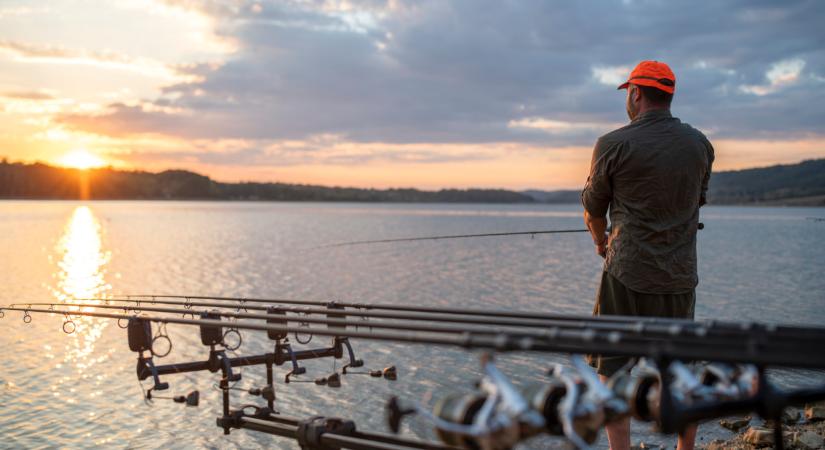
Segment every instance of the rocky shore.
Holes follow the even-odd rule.
[[[804,410],[789,407],[783,414],[782,421],[784,426],[783,433],[783,439],[786,449],[793,450],[804,450],[825,449],[825,403],[805,406]],[[772,423],[748,417],[722,419],[719,424],[723,427],[737,433],[733,438],[726,440],[715,440],[699,448],[707,450],[748,450],[764,448],[772,448],[774,443],[773,427]]]

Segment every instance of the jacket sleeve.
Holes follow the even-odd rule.
[[[601,139],[599,139],[593,151],[589,176],[581,195],[581,199],[583,207],[591,216],[600,218],[606,216],[611,201],[613,197],[612,183],[611,179],[612,161],[615,157],[615,145],[608,145]]]
[[[712,146],[709,141],[706,142],[708,161],[706,171],[703,178],[701,187],[701,191],[699,205],[701,207],[707,203],[707,193],[709,184],[709,180],[711,175],[712,169],[712,165],[715,159],[715,152]]]

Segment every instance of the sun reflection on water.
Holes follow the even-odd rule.
[[[110,252],[104,251],[101,236],[101,226],[90,208],[86,206],[79,206],[74,211],[56,248],[58,254],[62,255],[62,259],[58,264],[59,270],[56,275],[58,280],[57,287],[54,291],[55,295],[61,302],[72,303],[79,299],[103,298],[112,287],[105,282],[105,267],[111,256]]]
[[[103,245],[101,224],[88,206],[79,206],[73,212],[55,248],[59,260],[55,276],[57,286],[50,289],[59,302],[66,304],[68,309],[74,311],[94,311],[92,307],[69,306],[78,303],[100,303],[107,298],[111,287],[106,281],[106,268],[112,253],[104,249]],[[107,355],[98,355],[94,357],[94,345],[100,338],[109,320],[68,315],[64,320],[71,320],[76,326],[70,335],[72,339],[66,350],[65,363],[72,363],[78,370],[84,370],[107,359]]]

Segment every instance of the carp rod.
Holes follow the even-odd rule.
[[[325,308],[334,307],[350,308],[377,315],[378,310],[435,314],[450,316],[484,316],[500,318],[511,318],[532,320],[567,321],[585,320],[589,322],[642,324],[642,328],[650,324],[670,324],[688,327],[710,326],[734,330],[751,331],[762,329],[772,331],[805,333],[815,330],[816,333],[825,333],[825,330],[807,328],[802,326],[763,324],[752,322],[736,322],[715,320],[693,321],[688,319],[630,316],[576,316],[544,313],[539,311],[516,311],[464,308],[427,307],[374,303],[350,302],[333,300],[326,301],[232,297],[159,294],[122,294],[109,298],[81,298],[77,301],[94,301],[107,303],[111,301],[183,305],[265,310],[266,308],[255,307],[246,303],[259,303],[271,305],[291,305],[314,306]],[[214,303],[196,303],[191,300],[207,300],[219,302],[234,302],[234,305],[224,306]],[[349,310],[348,315],[370,316]],[[309,309],[296,309],[291,312],[313,312]],[[183,300],[181,303],[161,299]],[[421,320],[438,320],[430,316]],[[28,302],[17,302],[17,304],[28,304]],[[281,306],[285,312],[290,309]]]
[[[32,322],[31,313],[64,315],[64,333],[68,323],[74,332],[73,315],[128,320],[129,349],[138,352],[137,380],[153,377],[155,385],[144,394],[145,399],[160,398],[197,406],[197,391],[175,398],[152,395],[152,391],[168,390],[170,384],[161,382],[158,376],[200,371],[221,372],[220,388],[223,394],[223,413],[216,423],[228,435],[231,429],[248,429],[296,439],[303,449],[345,448],[379,450],[407,448],[440,449],[457,445],[468,449],[490,438],[508,443],[507,448],[537,433],[562,434],[579,448],[587,448],[603,424],[635,411],[659,423],[663,432],[671,434],[690,421],[719,417],[720,412],[756,411],[764,417],[777,419],[785,406],[825,398],[825,388],[786,392],[775,391],[764,377],[764,368],[770,364],[825,368],[825,356],[812,352],[823,344],[811,338],[800,352],[764,346],[774,340],[754,339],[749,340],[731,339],[724,346],[697,338],[697,342],[679,342],[676,336],[646,340],[630,333],[552,328],[539,337],[503,332],[488,335],[464,330],[459,336],[445,336],[436,332],[366,333],[339,328],[341,320],[328,321],[326,329],[312,328],[315,334],[334,337],[332,347],[293,352],[284,332],[307,332],[306,328],[288,326],[280,313],[262,316],[278,324],[223,321],[212,312],[203,312],[200,319],[33,308],[0,307],[0,319],[6,315],[2,311],[22,311],[25,323]],[[397,398],[390,401],[387,412],[390,428],[397,432],[401,418],[413,411],[434,420],[438,435],[447,446],[357,430],[351,420],[321,417],[299,420],[282,417],[274,409],[273,365],[279,366],[292,359],[293,370],[285,377],[306,373],[295,361],[328,357],[341,358],[344,345],[350,356],[346,367],[362,367],[364,363],[353,356],[348,337],[438,345],[457,345],[469,349],[481,349],[581,353],[601,353],[607,355],[643,356],[653,359],[662,372],[661,377],[642,377],[604,386],[578,356],[571,360],[579,374],[571,374],[557,364],[548,383],[541,390],[521,396],[498,370],[482,357],[486,377],[480,382],[483,397],[468,397],[470,404],[456,397],[445,397],[438,403],[448,408],[430,415],[418,405],[413,410],[399,407]],[[209,360],[157,366],[152,357],[163,357],[152,348],[157,337],[169,338],[164,327],[169,323],[199,326],[201,343],[210,347]],[[276,346],[273,353],[229,357],[225,352],[230,349],[221,337],[223,328],[265,330]],[[232,411],[229,394],[242,375],[232,368],[266,364],[267,384],[262,388],[248,389],[250,395],[266,398],[268,407],[245,406]],[[736,376],[737,367],[716,365],[712,379],[692,377],[679,361],[698,359],[760,365],[741,368],[743,375],[759,373],[758,391],[751,394],[752,378]],[[340,375],[336,372],[326,378],[315,379],[315,384],[341,387]],[[397,375],[393,366],[370,376],[394,380]],[[656,385],[668,386],[656,400]],[[158,334],[153,337],[150,323],[159,323]],[[577,379],[586,382],[587,390],[579,391]],[[789,355],[803,361],[802,365],[789,361]],[[329,316],[345,311],[330,309]],[[781,424],[774,431],[781,437]],[[473,407],[483,400],[483,408]]]
[[[590,230],[584,229],[560,229],[556,230],[543,230],[515,232],[505,232],[455,235],[446,235],[419,237],[396,238],[373,240],[365,240],[336,243],[323,245],[311,248],[310,250],[350,246],[386,243],[408,242],[434,240],[459,239],[485,237],[518,236],[529,235],[531,236],[549,234],[562,234],[586,232]]]
[[[565,316],[567,320],[525,319],[521,320],[493,317],[485,318],[435,315],[321,308],[286,308],[274,306],[234,305],[194,302],[156,301],[161,304],[180,306],[184,308],[159,308],[154,306],[154,302],[144,302],[136,300],[113,300],[119,302],[129,302],[135,305],[117,305],[93,303],[78,303],[28,302],[14,303],[9,306],[32,306],[92,308],[98,308],[138,313],[143,311],[187,315],[194,315],[193,307],[220,308],[233,308],[236,312],[211,311],[211,313],[229,318],[258,319],[272,320],[272,314],[283,314],[283,321],[322,324],[333,326],[352,326],[356,328],[395,328],[398,322],[379,322],[369,319],[389,319],[397,321],[458,323],[470,325],[544,329],[552,327],[626,332],[666,338],[688,338],[701,337],[709,340],[714,339],[746,338],[755,330],[760,330],[765,339],[773,343],[788,341],[798,345],[799,340],[822,339],[825,343],[825,330],[799,327],[789,332],[754,325],[737,329],[721,328],[700,322],[672,323],[612,322],[604,323],[592,317]],[[428,325],[414,331],[444,330],[448,328],[435,328]],[[343,320],[348,316],[361,317],[358,321]],[[266,314],[251,313],[247,310],[266,311]],[[322,319],[309,316],[311,314],[328,316]],[[465,329],[449,328],[460,333]],[[301,316],[286,316],[287,312]],[[482,333],[491,329],[474,330]]]
[[[547,337],[543,330],[553,325],[559,329],[588,329],[606,331],[622,331],[633,334],[640,338],[651,339],[669,339],[675,342],[694,342],[697,337],[702,337],[702,345],[729,345],[738,341],[731,339],[746,339],[748,335],[733,335],[729,333],[718,333],[708,332],[696,333],[686,330],[679,332],[671,327],[654,329],[649,327],[642,334],[636,327],[626,327],[612,328],[595,325],[591,328],[585,323],[569,326],[563,323],[552,325],[522,325],[529,327],[539,328],[542,330],[519,331],[500,328],[490,328],[488,322],[470,322],[464,327],[437,325],[415,321],[407,323],[397,321],[381,321],[345,320],[346,314],[339,310],[325,310],[321,312],[328,317],[324,318],[305,316],[286,316],[284,312],[276,309],[269,309],[266,314],[212,310],[197,311],[190,308],[169,308],[149,306],[133,306],[101,305],[82,303],[70,305],[71,307],[121,310],[125,313],[133,313],[152,312],[166,314],[179,314],[185,317],[206,314],[231,319],[251,319],[266,320],[269,324],[277,321],[281,323],[297,323],[307,328],[302,334],[313,334],[309,324],[316,324],[340,328],[346,327],[395,330],[452,334],[473,333],[481,335],[494,335],[506,331],[515,336],[541,339]],[[766,344],[776,350],[783,348],[792,352],[800,345],[800,339],[768,333],[765,337]],[[29,307],[36,306],[59,307],[68,305],[57,303],[30,303]],[[513,323],[507,328],[516,328]],[[825,344],[825,336],[820,340]],[[809,338],[803,342],[809,342]]]
[[[428,332],[410,331],[410,327],[399,327],[398,331],[368,332],[333,327],[341,323],[329,323],[329,328],[310,328],[279,323],[255,323],[236,321],[231,322],[206,318],[192,319],[163,316],[141,316],[100,312],[14,307],[2,307],[3,311],[18,311],[24,313],[23,322],[31,322],[31,313],[55,314],[64,316],[64,332],[72,317],[83,316],[127,320],[136,318],[162,324],[175,324],[290,333],[309,333],[320,336],[451,346],[473,349],[484,349],[500,351],[521,351],[601,354],[611,356],[651,356],[681,360],[710,360],[724,362],[787,366],[805,368],[825,368],[825,353],[819,351],[825,342],[813,342],[805,346],[796,345],[791,352],[787,346],[777,344],[775,339],[765,339],[758,333],[750,339],[729,339],[723,343],[696,337],[689,342],[681,342],[673,337],[667,338],[660,336],[650,337],[640,336],[634,332],[606,331],[587,329],[567,329],[552,327],[537,334],[517,333],[509,331],[483,332],[467,329],[456,329],[451,332],[433,330]],[[282,317],[274,315],[270,320],[277,321]]]
[[[502,232],[471,234],[443,235],[417,237],[395,238],[371,240],[363,240],[343,242],[323,245],[310,248],[309,250],[322,249],[349,246],[390,243],[455,239],[477,238],[484,237],[521,236],[529,235],[531,238],[537,235],[558,234],[564,234],[588,232],[591,230],[585,229],[556,229],[554,230],[543,230],[512,232]],[[697,226],[698,231],[704,229],[704,224],[700,222]],[[610,227],[605,231],[610,232]]]

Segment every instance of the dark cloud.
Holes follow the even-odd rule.
[[[115,135],[152,132],[194,139],[211,138],[298,140],[327,133],[356,142],[416,143],[474,143],[506,141],[557,144],[589,144],[604,130],[573,128],[570,132],[508,126],[523,119],[540,118],[552,121],[609,125],[624,120],[623,95],[594,77],[594,68],[628,67],[645,58],[669,62],[679,78],[674,112],[699,128],[712,131],[715,137],[738,138],[760,137],[782,139],[821,134],[821,123],[825,122],[825,33],[825,3],[818,1],[746,1],[710,2],[647,0],[580,2],[502,2],[498,0],[416,1],[402,2],[349,2],[354,8],[332,1],[259,3],[169,1],[179,6],[198,9],[217,18],[219,33],[236,41],[240,50],[219,67],[200,65],[175,69],[202,78],[201,82],[168,86],[154,108],[113,105],[108,113],[97,116],[67,115],[60,120],[74,127]],[[775,68],[797,67],[802,66],[795,74]]]

